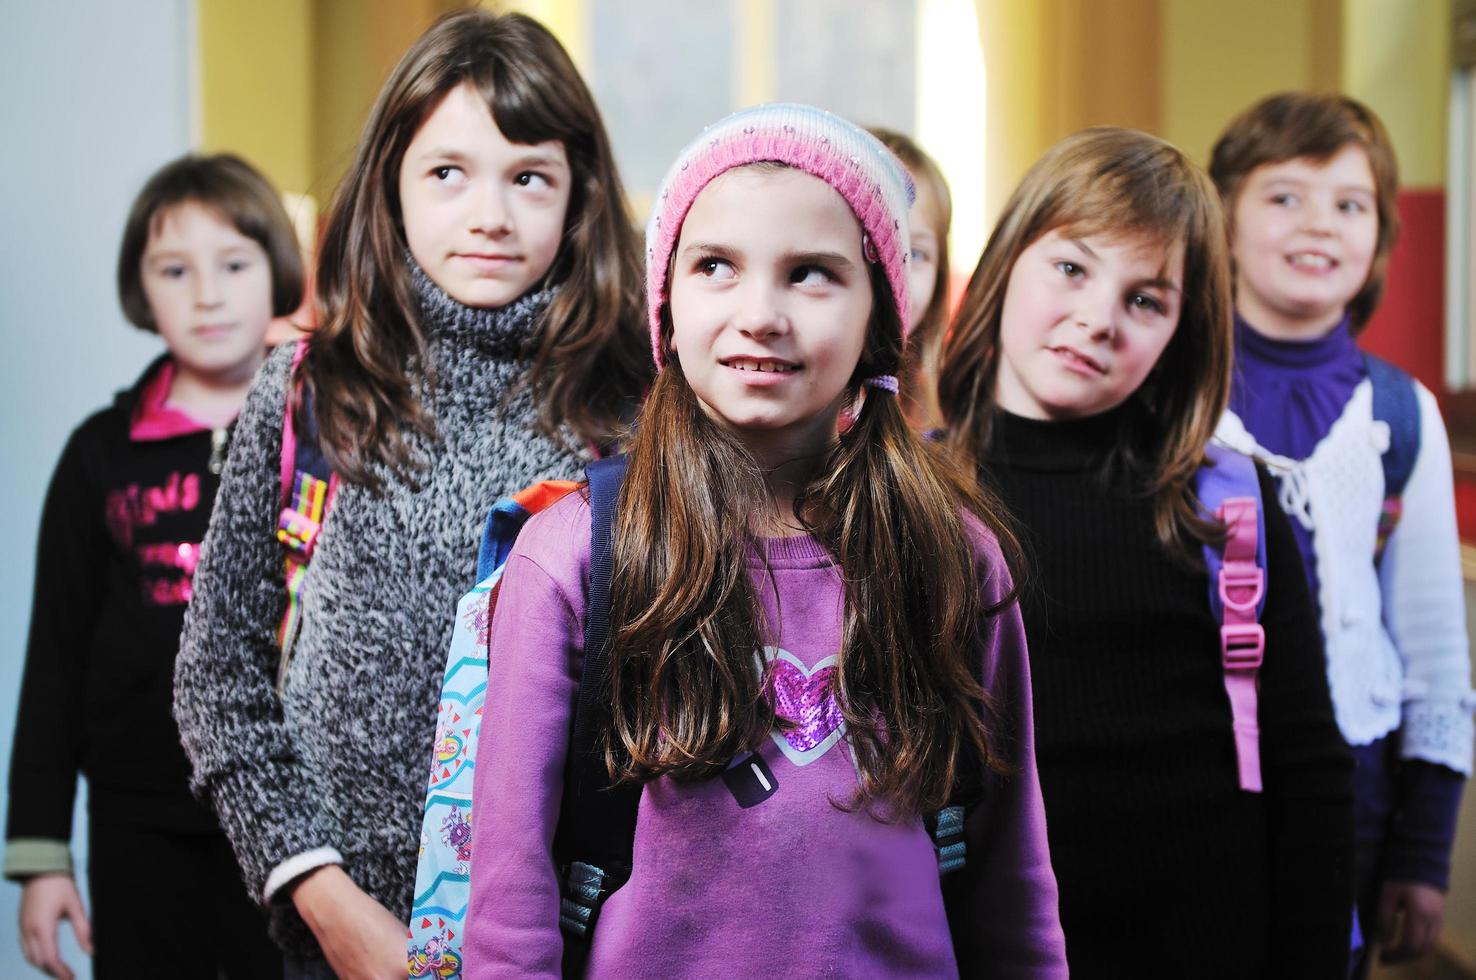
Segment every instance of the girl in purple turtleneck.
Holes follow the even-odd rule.
[[[1472,765],[1472,698],[1448,440],[1434,398],[1421,384],[1360,352],[1354,339],[1377,306],[1397,229],[1395,156],[1387,133],[1370,109],[1344,96],[1291,93],[1264,99],[1233,122],[1215,145],[1210,169],[1231,220],[1236,292],[1236,367],[1229,409],[1216,434],[1221,441],[1266,460],[1279,481],[1280,503],[1289,514],[1320,609],[1333,700],[1340,726],[1356,757],[1357,904],[1364,937],[1383,946],[1387,963],[1413,959],[1427,950],[1440,930],[1459,796]],[[1418,429],[1388,424],[1376,404],[1376,385],[1403,386],[1410,419],[1418,418]],[[1386,482],[1386,454],[1413,454],[1401,500]]]

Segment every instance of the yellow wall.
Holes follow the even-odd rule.
[[[1387,124],[1400,158],[1403,182],[1408,186],[1439,186],[1444,184],[1451,7],[1450,0],[1237,0],[1236,4],[1197,0],[1160,0],[1163,14],[1162,77],[1163,135],[1204,162],[1220,130],[1236,113],[1263,97],[1285,89],[1341,90],[1369,104]]]
[[[1450,71],[1451,7],[1449,0],[1344,0],[1343,87],[1348,94],[1367,103],[1385,121],[1399,156],[1402,183],[1406,186],[1444,186],[1446,169],[1447,103]]]
[[[251,4],[220,0],[197,0],[200,137],[203,151],[235,151],[261,168],[282,190],[299,194],[308,192],[313,176],[310,109],[313,78],[311,70],[312,24],[310,0],[255,0]]]
[[[563,45],[582,75],[588,76],[590,61],[589,19],[586,0],[483,0],[481,5],[492,9],[521,12],[541,22]]]
[[[406,48],[443,12],[468,5],[464,0],[209,0],[198,0],[199,111],[203,149],[236,151],[258,165],[285,192],[309,196],[324,207],[348,163],[368,112],[382,83]]]
[[[314,192],[325,206],[342,173],[347,169],[367,115],[380,88],[410,44],[445,11],[467,4],[441,0],[315,0],[313,132]]]
[[[1155,131],[1160,126],[1160,0],[1031,0],[976,0],[986,76],[986,210],[991,223],[1023,173],[1050,145],[1070,133],[1090,125],[1113,124]]]
[[[1234,114],[1264,95],[1289,88],[1345,89],[1379,110],[1393,133],[1407,185],[1443,184],[1450,0],[1018,0],[976,0],[986,75],[986,220],[991,221],[1024,171],[1053,141],[1083,126],[1110,122],[1163,134],[1203,162],[1217,134]],[[307,194],[325,204],[348,161],[375,93],[405,48],[438,15],[469,0],[199,0],[199,113],[203,148],[236,150],[260,165],[284,191]],[[523,10],[547,23],[583,69],[589,65],[588,0],[481,0],[486,7]],[[763,87],[752,44],[741,44],[747,76]],[[759,40],[764,17],[748,16],[744,27]],[[774,0],[744,6],[771,11]]]
[[[1337,87],[1338,57],[1342,18],[1339,4],[1322,0],[1238,0],[1228,3],[1199,0],[1162,0],[1163,22],[1161,65],[1163,111],[1161,135],[1204,163],[1218,134],[1236,114],[1264,96],[1290,89],[1331,89]]]

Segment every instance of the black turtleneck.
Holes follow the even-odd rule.
[[[1018,519],[1033,565],[1033,580],[1022,595],[1035,698],[1036,750],[1073,976],[1346,976],[1351,908],[1351,762],[1332,715],[1318,627],[1295,543],[1269,477],[1262,471],[1269,592],[1262,618],[1267,637],[1259,700],[1264,794],[1239,790],[1217,623],[1209,612],[1207,575],[1173,560],[1157,541],[1150,498],[1130,490],[1130,480],[1103,477],[1103,462],[1124,421],[1120,410],[1082,421],[1044,422],[1000,414],[983,474]]]

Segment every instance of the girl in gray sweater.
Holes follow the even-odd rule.
[[[268,906],[291,976],[402,976],[427,764],[435,721],[439,680],[457,598],[473,582],[480,526],[492,500],[539,479],[576,476],[591,450],[609,444],[647,381],[649,369],[639,314],[639,259],[605,132],[594,103],[564,50],[545,29],[525,17],[470,10],[438,21],[405,55],[380,94],[328,219],[316,278],[321,322],[302,356],[289,344],[263,366],[241,416],[195,581],[175,675],[175,711],[197,793],[212,803],[242,865],[248,891]],[[299,614],[286,664],[277,633],[285,609],[284,551],[275,534],[283,501],[279,466],[287,410],[297,432],[313,432],[334,475],[331,503],[298,597]]]

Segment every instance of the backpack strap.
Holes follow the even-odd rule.
[[[1240,788],[1249,792],[1262,791],[1259,742],[1257,677],[1264,656],[1265,636],[1259,621],[1265,598],[1264,518],[1258,476],[1250,458],[1211,444],[1206,451],[1210,463],[1199,470],[1196,489],[1203,508],[1226,525],[1226,538],[1222,547],[1205,544],[1204,556],[1209,575],[1211,611],[1220,623],[1221,651],[1225,686],[1231,709]]]
[[[592,517],[590,570],[585,625],[584,660],[566,767],[564,796],[553,848],[563,881],[559,923],[564,934],[563,972],[565,977],[582,976],[598,914],[605,900],[628,880],[631,871],[633,843],[641,786],[630,783],[612,785],[601,747],[601,735],[608,729],[609,595],[613,564],[612,529],[620,487],[626,470],[627,456],[619,455],[600,460],[587,467]]]
[[[277,642],[283,653],[279,676],[279,689],[301,619],[300,597],[309,564],[338,483],[322,451],[319,439],[311,389],[301,384],[298,377],[300,365],[308,348],[306,341],[301,341],[294,352],[287,388],[287,398],[284,412],[280,466],[281,480],[281,507],[275,536],[284,548],[284,578],[287,603],[277,632]],[[303,425],[300,439],[296,428],[299,417]],[[294,411],[294,401],[300,399],[300,411]]]
[[[1405,371],[1376,356],[1362,351],[1365,367],[1372,386],[1372,412],[1374,420],[1383,422],[1389,427],[1389,444],[1381,458],[1385,487],[1385,494],[1379,521],[1375,560],[1381,557],[1388,538],[1397,526],[1402,515],[1402,494],[1409,480],[1420,448],[1421,434],[1420,412],[1413,380]]]
[[[964,824],[966,809],[964,805],[952,803],[940,811],[924,815],[924,824],[933,840],[935,850],[938,858],[940,875],[945,876],[964,867],[966,863],[966,843]]]
[[[573,481],[547,480],[530,486],[510,496],[498,499],[489,510],[480,544],[475,583],[482,583],[506,563],[522,527],[531,516],[542,511],[578,488],[579,484]]]

